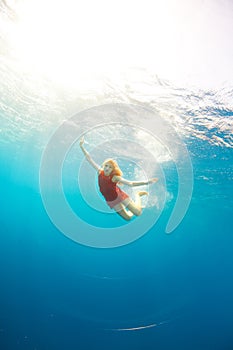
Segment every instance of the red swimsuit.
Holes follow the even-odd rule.
[[[112,208],[116,205],[120,203],[127,198],[129,198],[129,196],[117,186],[117,183],[113,182],[111,178],[115,175],[106,176],[105,177],[104,172],[102,169],[99,173],[98,178],[98,182],[100,191],[104,197],[108,205]]]

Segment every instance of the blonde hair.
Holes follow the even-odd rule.
[[[103,167],[106,163],[110,163],[113,168],[112,174],[118,176],[122,176],[123,173],[122,172],[118,164],[115,160],[111,159],[106,159],[103,164]]]

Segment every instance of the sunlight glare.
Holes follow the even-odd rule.
[[[17,14],[18,20],[12,28],[10,35],[11,45],[17,59],[27,68],[44,75],[55,81],[65,84],[77,85],[80,78],[101,74],[110,74],[129,67],[146,67],[152,72],[157,74],[162,78],[181,83],[194,82],[201,84],[214,83],[228,78],[233,48],[231,38],[233,34],[233,28],[231,19],[232,7],[226,4],[220,8],[216,1],[207,0],[205,4],[200,0],[178,1],[168,0],[160,1],[146,0],[142,2],[120,0],[116,2],[104,0],[94,1],[90,0],[82,1],[70,0],[58,2],[54,0],[47,1],[23,0],[18,2]]]
[[[25,0],[19,4],[18,13],[19,20],[11,35],[11,42],[17,57],[24,65],[33,70],[46,75],[54,80],[64,82],[76,84],[78,78],[84,74],[95,74],[99,72],[110,72],[122,66],[139,65],[144,62],[145,50],[149,47],[153,51],[156,45],[160,48],[164,46],[163,40],[169,30],[168,26],[163,25],[163,18],[161,14],[165,15],[165,9],[160,3],[160,11],[152,10],[149,6],[146,12],[146,16],[142,16],[142,11],[145,10],[144,6],[129,2],[120,1],[116,4],[104,0],[97,2],[88,1],[82,2],[71,0],[65,2]],[[155,62],[158,66],[162,63],[158,54]],[[163,38],[159,33],[163,30]]]

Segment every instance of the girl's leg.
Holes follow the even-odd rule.
[[[128,199],[130,198],[125,199],[123,202],[116,205],[113,208],[116,212],[119,215],[124,219],[128,221],[135,215],[137,216],[141,215],[142,210],[141,201],[141,196],[149,194],[145,191],[139,191],[138,193],[137,191],[135,202],[131,200]],[[128,210],[125,209],[127,208]]]
[[[121,203],[120,203],[113,207],[113,208],[116,212],[119,215],[124,219],[128,221],[133,217],[133,213],[131,211],[127,211],[125,208],[125,206]]]
[[[135,202],[131,200],[126,204],[125,204],[127,209],[135,215],[137,216],[141,215],[142,211],[141,198],[141,196],[146,195],[149,193],[145,191],[139,191],[138,193],[137,191]],[[123,202],[124,204],[124,201]]]

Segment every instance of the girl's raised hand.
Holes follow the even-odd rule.
[[[149,184],[156,183],[158,180],[158,178],[153,178],[149,180],[148,183]]]

